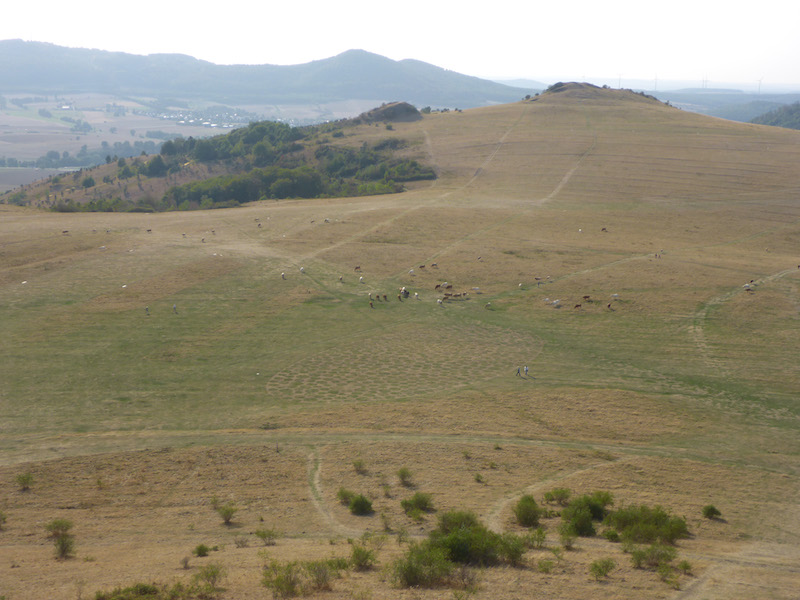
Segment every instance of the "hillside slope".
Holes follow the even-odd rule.
[[[800,538],[800,370],[795,353],[800,331],[800,132],[716,119],[680,111],[638,94],[569,83],[529,101],[428,115],[413,121],[353,124],[323,144],[359,149],[395,136],[409,141],[404,151],[436,169],[437,177],[397,194],[354,197],[265,200],[230,209],[141,213],[63,213],[0,205],[0,508],[4,516],[0,559],[8,566],[0,590],[7,598],[64,600],[143,582],[188,585],[211,564],[225,568],[222,597],[250,600],[269,596],[263,577],[293,561],[347,559],[361,545],[374,552],[377,567],[332,578],[322,597],[437,600],[467,588],[474,599],[533,598],[707,599],[796,597]],[[516,566],[459,569],[447,588],[402,588],[392,579],[394,561],[436,529],[440,514],[452,510],[469,510],[493,532],[527,536]],[[571,490],[573,497],[600,491],[614,499],[612,507],[659,506],[685,520],[691,537],[678,539],[657,570],[632,561],[650,546],[614,543],[600,535],[571,539],[576,551],[564,549],[563,507],[546,499],[554,488]],[[76,560],[56,560],[44,525],[59,517],[73,522]],[[543,547],[517,522],[515,507],[525,494],[542,506]],[[341,500],[349,491],[371,500],[373,513],[355,516]],[[616,566],[608,577],[592,577],[592,564],[610,558]],[[405,510],[414,494],[428,495],[429,512]],[[239,509],[228,526],[214,509],[221,505]],[[274,530],[276,546],[265,548],[258,533]],[[723,513],[720,519],[703,518],[702,509],[712,504]],[[204,558],[191,553],[201,544],[214,549]],[[17,477],[31,477],[30,489],[22,490]]]

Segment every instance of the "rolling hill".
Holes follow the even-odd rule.
[[[471,107],[517,100],[531,91],[459,74],[416,60],[395,61],[361,50],[351,50],[330,58],[299,65],[218,65],[183,55],[160,54],[145,56],[78,48],[68,48],[45,43],[5,40],[0,42],[0,79],[3,83],[3,93],[17,92],[60,95],[88,92],[127,96],[153,96],[164,99],[202,100],[224,104],[265,104],[298,105],[367,99],[377,103],[402,100],[419,106]]]
[[[4,417],[0,425],[0,561],[8,566],[0,591],[10,599],[69,598],[136,585],[190,586],[217,564],[226,572],[217,594],[224,598],[264,598],[276,574],[292,572],[320,598],[440,598],[461,592],[475,598],[794,598],[800,537],[799,369],[796,359],[800,295],[800,132],[722,120],[682,111],[640,94],[568,83],[528,101],[425,115],[414,121],[351,124],[324,144],[358,149],[393,136],[407,141],[404,155],[434,169],[438,178],[417,182],[403,193],[354,197],[269,199],[234,208],[154,213],[63,213],[0,204],[0,402]],[[522,554],[515,565],[459,568],[439,588],[403,588],[397,577],[399,560],[414,552],[453,510],[468,511]],[[598,536],[573,537],[563,514],[581,510],[557,504],[555,490],[580,498],[609,498],[609,509],[658,506],[686,523],[691,536],[653,547],[644,534],[613,542],[612,525],[588,518]],[[76,558],[57,561],[45,527],[55,519],[71,520]],[[540,504],[542,535],[519,524],[515,508],[526,495]],[[312,590],[308,573],[333,560],[341,576],[328,579],[329,591]],[[359,517],[340,501],[349,491],[371,501],[372,512]],[[357,547],[373,553],[376,566],[359,571],[347,566]],[[610,558],[615,567],[607,576],[594,577],[594,564]],[[238,509],[225,525],[218,507]],[[703,517],[707,505],[720,509],[721,518]],[[429,494],[426,511],[407,508]]]

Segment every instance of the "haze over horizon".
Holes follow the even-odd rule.
[[[256,7],[238,0],[226,3],[223,8],[188,10],[182,5],[143,0],[121,16],[111,15],[108,5],[97,0],[77,0],[71,3],[47,1],[10,5],[0,25],[0,39],[17,39],[135,54],[183,54],[218,64],[298,64],[328,58],[350,49],[362,49],[394,60],[415,59],[467,75],[491,79],[523,78],[547,82],[574,80],[633,87],[644,82],[683,82],[695,87],[723,87],[733,82],[743,89],[800,87],[800,39],[795,32],[795,23],[800,20],[800,6],[768,0],[759,4],[758,11],[736,11],[720,2],[701,3],[677,0],[655,12],[652,6],[629,0],[614,0],[602,4],[580,0],[569,5],[520,6],[508,0],[494,2],[491,11],[480,5],[458,6],[412,0],[399,4],[376,5],[362,0],[320,5],[308,1]]]

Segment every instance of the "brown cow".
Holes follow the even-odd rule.
[[[576,304],[574,307],[574,309],[578,309],[582,308],[582,305],[580,304]]]

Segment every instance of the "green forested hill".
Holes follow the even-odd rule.
[[[433,169],[404,154],[409,142],[393,133],[389,115],[396,115],[396,120],[421,119],[421,114],[405,102],[386,105],[354,120],[316,126],[295,128],[283,123],[266,121],[256,122],[226,134],[204,139],[178,138],[164,142],[159,154],[130,159],[109,157],[104,165],[50,178],[6,195],[3,201],[23,205],[37,205],[61,211],[155,211],[229,207],[263,199],[302,198],[370,195],[401,192],[405,182],[436,178]],[[387,133],[356,144],[347,140],[353,127],[373,122]]]
[[[800,101],[792,104],[780,107],[758,117],[755,118],[750,122],[758,124],[776,126],[794,129],[800,129]]]

